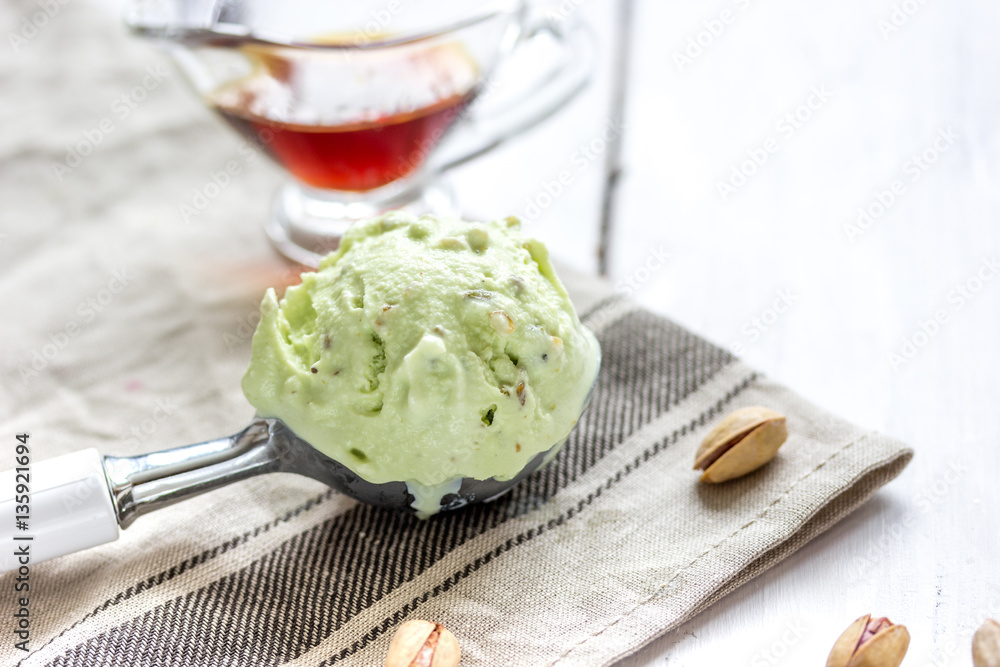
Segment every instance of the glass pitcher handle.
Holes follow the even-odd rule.
[[[449,170],[493,149],[513,137],[539,124],[561,109],[581,92],[589,83],[593,69],[596,50],[594,36],[586,24],[574,21],[559,21],[550,17],[542,17],[529,26],[521,46],[545,34],[551,35],[559,44],[561,53],[552,71],[514,98],[503,101],[502,110],[478,110],[474,104],[468,116],[430,159],[429,172],[440,173]]]

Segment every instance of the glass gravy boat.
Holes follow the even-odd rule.
[[[274,246],[288,258],[311,267],[337,246],[341,235],[351,223],[403,206],[417,213],[455,214],[454,197],[437,179],[445,171],[487,151],[559,110],[588,83],[593,63],[593,39],[581,24],[535,14],[526,0],[471,2],[467,0],[282,0],[132,0],[126,11],[126,23],[134,34],[156,40],[167,49],[202,99],[245,138],[249,146],[272,157],[291,177],[278,194],[265,229]],[[515,96],[494,102],[493,83],[498,66],[514,54],[546,40],[550,43],[548,62],[531,62],[537,76]]]

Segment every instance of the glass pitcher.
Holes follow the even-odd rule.
[[[527,0],[480,1],[442,0],[132,0],[126,11],[126,22],[133,33],[156,40],[167,49],[203,100],[255,147],[280,164],[291,177],[279,192],[265,228],[271,241],[285,257],[312,267],[336,246],[341,235],[352,222],[402,207],[417,213],[455,214],[453,196],[437,179],[445,171],[483,153],[559,110],[588,83],[593,63],[593,40],[582,24],[534,13]],[[547,40],[556,45],[548,62],[531,64],[540,73],[514,98],[493,94],[494,75],[500,63],[537,40]]]

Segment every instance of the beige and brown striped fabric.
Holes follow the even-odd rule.
[[[599,336],[605,358],[591,407],[557,460],[500,500],[425,522],[356,504],[306,480],[284,474],[252,480],[141,519],[116,543],[32,567],[30,654],[15,650],[9,633],[0,626],[0,664],[24,666],[157,666],[378,665],[396,625],[421,616],[443,622],[461,639],[466,665],[604,665],[634,651],[784,558],[863,502],[904,468],[912,453],[898,442],[858,429],[818,409],[687,330],[609,294],[603,285],[576,276],[566,280],[587,322]],[[183,90],[175,75],[167,76],[82,164],[60,180],[51,171],[73,141],[107,115],[116,98],[136,84],[159,58],[121,35],[115,21],[87,5],[67,4],[14,58],[0,61],[8,107],[0,140],[3,273],[0,278],[3,311],[2,434],[30,431],[36,460],[93,445],[110,454],[136,453],[217,436],[239,429],[253,413],[241,398],[238,381],[249,354],[247,330],[264,286],[287,277],[260,237],[259,225],[277,176],[262,160],[242,163],[242,174],[194,221],[182,222],[178,209],[218,166],[237,156],[234,140]],[[695,447],[713,420],[731,409],[766,404],[789,415],[790,440],[773,464],[745,479],[715,488],[699,484],[690,467]],[[14,27],[40,5],[24,1],[3,6],[2,17]],[[0,618],[10,619],[12,575],[0,576]],[[104,303],[102,290],[117,270],[128,284]],[[53,336],[75,321],[79,332],[57,346]],[[12,465],[8,447],[0,464]]]

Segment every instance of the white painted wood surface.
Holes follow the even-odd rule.
[[[775,0],[714,0],[702,4],[636,0],[623,139],[624,174],[614,203],[610,272],[613,282],[632,280],[639,301],[729,348],[760,369],[834,412],[907,441],[918,450],[910,469],[866,506],[783,564],[621,664],[682,666],[823,664],[834,639],[853,618],[870,611],[907,624],[913,638],[907,665],[970,665],[969,634],[987,616],[1000,617],[998,487],[1000,425],[1000,272],[967,299],[958,293],[1000,256],[1000,5],[983,1],[855,0],[823,4]],[[562,170],[574,170],[572,184],[531,225],[562,261],[593,271],[605,176],[602,152],[580,169],[577,152],[622,120],[609,117],[616,7],[611,0],[566,1],[593,25],[605,54],[593,87],[560,118],[453,174],[470,216],[520,214]],[[896,201],[852,242],[843,229],[898,179]],[[717,189],[744,160],[771,147],[765,163],[724,201]],[[958,136],[915,181],[910,161],[950,128]],[[830,93],[824,99],[792,133],[781,120],[807,103],[817,87]],[[917,353],[894,369],[888,357],[916,338]],[[698,39],[706,45],[681,68],[675,56]],[[924,338],[920,325],[941,312],[946,321]],[[664,265],[647,273],[657,254],[670,254]],[[902,24],[884,36],[880,21]]]
[[[971,665],[970,634],[986,616],[1000,616],[1000,493],[997,489],[1000,435],[1000,209],[1000,5],[982,2],[941,3],[892,0],[798,3],[787,0],[669,3],[641,0],[635,25],[624,177],[615,218],[613,278],[633,275],[658,243],[672,258],[637,291],[641,302],[726,346],[739,344],[744,359],[833,412],[911,443],[918,453],[910,469],[861,510],[780,566],[623,664],[681,666],[822,664],[841,629],[862,613],[882,614],[907,625],[913,638],[906,665]],[[778,150],[724,202],[716,184],[772,136]],[[726,9],[734,18],[693,63],[679,71],[673,56],[701,34]],[[896,201],[852,242],[843,229],[898,179]],[[824,87],[831,95],[793,134],[777,123],[808,101],[815,87]],[[911,162],[950,129],[958,137],[924,171]],[[904,338],[918,345],[916,356],[893,367],[887,355],[902,352]],[[792,305],[774,319],[768,310],[782,292],[792,294]],[[942,311],[946,321],[925,338],[920,325]],[[991,276],[974,296],[979,271]],[[971,291],[968,300],[956,288],[963,284]]]
[[[1000,617],[1000,491],[1000,267],[1000,5],[982,2],[856,1],[822,4],[775,0],[715,0],[706,4],[637,0],[633,25],[624,138],[624,172],[613,215],[610,277],[644,304],[717,342],[814,401],[856,423],[900,437],[918,450],[912,466],[865,507],[778,567],[621,664],[682,666],[823,664],[836,637],[856,617],[872,611],[907,625],[913,638],[906,665],[971,665],[970,634],[987,616]],[[499,195],[470,190],[483,174],[509,173],[503,193],[517,212],[530,181],[548,179],[606,125],[610,77],[607,56],[594,90],[559,123],[467,170],[466,199],[492,203]],[[598,225],[600,196],[590,180],[557,201],[534,225],[559,258],[586,269],[596,266],[587,248]],[[598,30],[606,49],[613,44],[613,5],[595,0],[579,9]],[[724,200],[718,189],[744,161],[770,148],[766,161]],[[861,206],[879,216],[853,229]],[[647,272],[659,252],[670,254],[664,266]],[[689,40],[705,45],[682,62]]]

